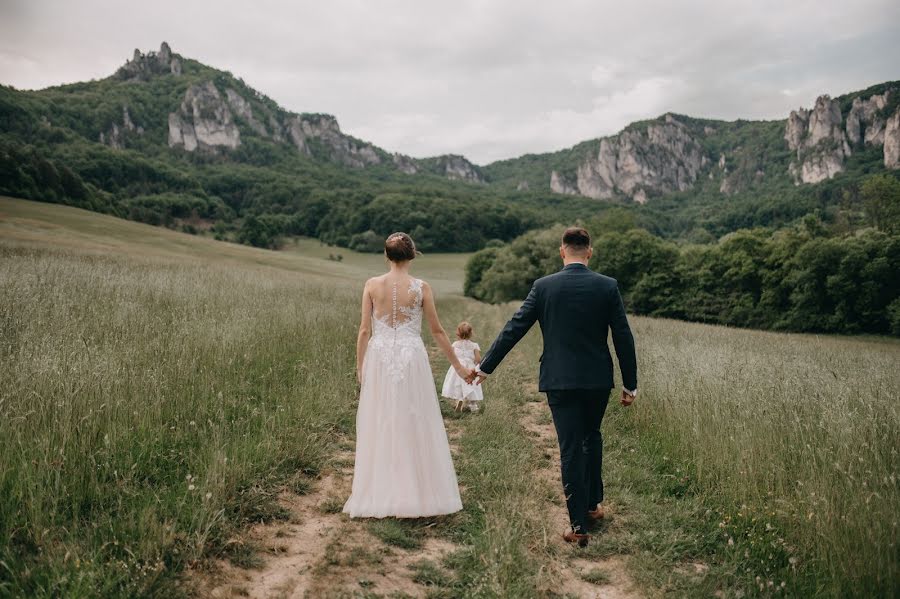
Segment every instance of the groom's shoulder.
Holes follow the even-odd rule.
[[[616,279],[612,277],[599,273],[592,271],[595,277],[599,282],[608,287],[617,287],[618,283]]]
[[[589,273],[595,289],[599,291],[609,291],[618,287],[618,281],[614,278],[592,270],[589,271]]]
[[[533,285],[538,288],[544,287],[548,285],[552,285],[554,282],[559,280],[564,273],[560,271],[539,278],[534,281]]]

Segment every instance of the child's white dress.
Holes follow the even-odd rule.
[[[469,384],[455,372],[454,367],[450,367],[445,378],[442,389],[442,396],[454,400],[483,401],[483,391],[479,385]],[[471,340],[457,340],[452,345],[454,352],[464,368],[471,369],[476,368],[475,351],[480,351],[479,345]]]

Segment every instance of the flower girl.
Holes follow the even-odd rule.
[[[455,401],[455,411],[461,411],[468,408],[472,412],[478,411],[478,405],[483,399],[483,392],[480,385],[468,384],[455,371],[452,366],[448,371],[443,384],[442,396]],[[458,325],[456,332],[457,339],[452,345],[454,351],[462,366],[468,369],[474,369],[481,362],[480,348],[478,344],[472,341],[473,328],[468,322],[464,321]]]

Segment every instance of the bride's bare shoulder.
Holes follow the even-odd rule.
[[[366,280],[364,284],[363,289],[364,294],[372,294],[378,287],[377,277],[373,277]]]

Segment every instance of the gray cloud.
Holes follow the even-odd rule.
[[[744,1],[621,2],[577,0],[546,2],[515,0],[435,2],[407,0],[307,2],[241,1],[150,2],[5,0],[0,3],[0,81],[26,89],[107,76],[129,57],[133,48],[153,49],[166,39],[176,52],[231,71],[290,110],[335,113],[345,131],[391,150],[419,156],[458,152],[480,162],[563,148],[592,137],[614,133],[629,122],[670,111],[719,118],[784,118],[791,108],[811,104],[819,93],[839,94],[900,76],[895,58],[900,55],[900,4],[892,0]]]

